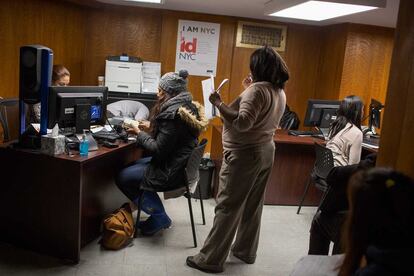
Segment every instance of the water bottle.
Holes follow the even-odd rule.
[[[79,148],[80,156],[87,156],[88,154],[89,146],[88,141],[86,136],[86,132],[84,129],[83,133],[82,138],[80,142]]]

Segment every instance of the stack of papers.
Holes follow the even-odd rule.
[[[157,93],[158,91],[158,86],[160,78],[161,72],[161,63],[155,62],[143,62],[142,71],[142,93]]]

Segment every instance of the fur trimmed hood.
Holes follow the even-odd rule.
[[[200,132],[202,132],[206,130],[209,122],[206,117],[205,115],[205,111],[204,106],[203,106],[199,103],[195,101],[192,101],[192,103],[195,107],[197,109],[198,117],[194,115],[192,111],[184,106],[181,106],[178,110],[178,114],[183,122],[184,122],[192,128],[197,130]]]
[[[208,125],[208,121],[205,115],[205,111],[203,106],[199,102],[192,101],[192,95],[188,92],[183,92],[165,102],[161,107],[161,112],[157,115],[157,119],[166,119],[173,120],[178,117],[187,125],[192,129],[198,133],[206,130]]]

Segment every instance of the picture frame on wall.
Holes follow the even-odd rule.
[[[269,24],[258,23],[252,22],[239,21],[238,24],[236,40],[236,47],[249,48],[257,48],[262,46],[267,45],[271,47],[275,50],[279,52],[284,52],[286,47],[287,26],[283,25]]]

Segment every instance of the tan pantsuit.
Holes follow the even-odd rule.
[[[241,150],[224,151],[223,164],[220,173],[219,183],[218,204],[215,209],[215,217],[213,226],[200,253],[194,256],[194,260],[199,266],[213,270],[222,271],[224,263],[231,249],[234,254],[251,263],[255,261],[260,232],[261,217],[264,200],[264,196],[265,188],[271,172],[273,164],[275,147],[273,142],[272,142]],[[235,243],[231,246],[235,236],[236,235]]]

